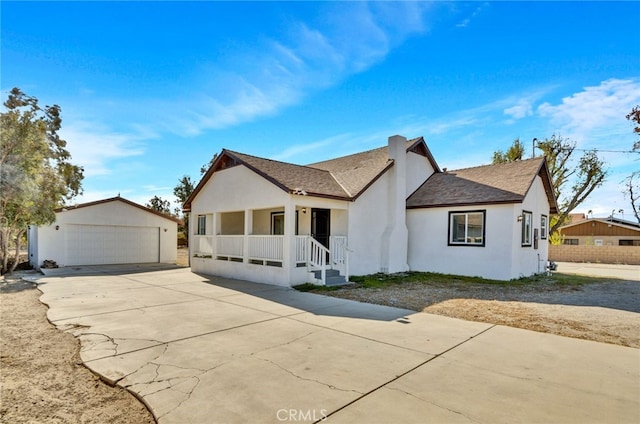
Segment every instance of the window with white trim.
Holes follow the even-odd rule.
[[[548,227],[548,219],[547,215],[541,215],[541,225],[540,230],[541,236],[540,234],[541,239],[547,239]]]
[[[526,211],[522,211],[522,247],[528,247],[532,245],[532,212]]]
[[[206,233],[206,215],[198,215],[197,224],[197,230],[196,234],[199,235],[205,235]]]
[[[471,211],[449,212],[449,234],[448,245],[474,246],[485,246],[485,209],[478,211]]]

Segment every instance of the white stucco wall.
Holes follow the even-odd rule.
[[[407,198],[425,182],[427,178],[433,174],[434,170],[427,158],[412,152],[407,152],[407,166],[406,189],[405,198]]]
[[[203,213],[241,211],[248,209],[262,209],[270,207],[280,207],[285,204],[288,194],[284,191],[247,168],[243,166],[237,166],[215,172],[207,183],[201,190],[193,201],[191,208],[191,215],[196,216]]]
[[[511,238],[512,227],[508,225],[514,215],[514,205],[487,205],[485,206],[472,206],[441,208],[408,209],[407,223],[409,230],[409,263],[411,270],[471,276],[480,276],[486,278],[502,280],[508,280],[512,278],[510,261],[512,253]],[[448,237],[449,212],[466,211],[476,211],[484,210],[486,214],[485,221],[485,246],[448,246]]]
[[[386,205],[389,181],[388,173],[385,173],[354,202],[349,205],[349,224],[348,239],[349,247],[353,252],[350,256],[350,274],[355,275],[363,275],[381,272],[381,262],[382,236],[388,220],[388,209]]]
[[[514,247],[512,254],[512,278],[517,278],[540,272],[544,272],[548,258],[548,240],[538,239],[538,249],[536,250],[533,244],[529,247],[521,247],[521,223],[517,221],[517,216],[521,214],[524,210],[532,212],[532,224],[533,229],[538,229],[538,234],[540,234],[541,220],[541,215],[546,215],[550,219],[548,200],[540,177],[536,177],[523,203],[515,208],[514,216],[511,222],[515,223],[512,235],[512,239]]]
[[[30,261],[33,266],[39,267],[44,259],[55,260],[59,266],[63,266],[67,263],[66,250],[69,225],[95,225],[157,228],[159,232],[160,244],[159,258],[161,263],[175,263],[177,256],[177,223],[171,220],[143,210],[118,200],[59,212],[56,213],[56,221],[48,226],[32,227],[32,235],[29,241],[36,244],[29,247],[31,254]]]
[[[538,240],[538,250],[533,247],[522,247],[521,234],[522,223],[517,220],[524,209],[533,213],[533,228],[537,228],[540,234],[541,214],[549,216],[549,206],[541,179],[537,177],[522,204],[492,205],[414,209],[408,210],[407,223],[409,230],[409,265],[412,270],[481,277],[499,280],[509,280],[531,275],[540,272],[544,272],[548,255],[548,240]],[[448,246],[449,211],[471,211],[474,210],[486,210],[485,247],[467,246]]]

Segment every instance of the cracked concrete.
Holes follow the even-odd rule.
[[[323,420],[336,423],[439,422],[455,423],[546,422],[640,422],[640,350],[479,323],[303,293],[277,287],[196,275],[187,270],[137,267],[84,267],[77,272],[41,278],[38,282],[43,294],[41,300],[50,306],[48,318],[61,329],[72,333],[81,340],[81,357],[85,365],[112,383],[127,388],[145,402],[160,423],[313,422]]]

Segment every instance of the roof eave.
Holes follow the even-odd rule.
[[[523,201],[523,199],[514,199],[510,200],[488,201],[469,202],[455,203],[447,203],[428,205],[407,205],[405,209],[427,209],[431,208],[454,207],[474,206],[485,205],[492,205],[515,204],[521,204]]]

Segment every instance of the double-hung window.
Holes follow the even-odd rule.
[[[206,215],[198,215],[197,226],[197,235],[205,235],[206,233]]]
[[[532,245],[532,212],[526,211],[522,211],[522,247],[528,247]]]
[[[547,215],[541,215],[541,219],[540,238],[544,240],[545,239],[547,239],[548,227],[548,219]]]
[[[485,210],[471,211],[449,212],[449,236],[448,245],[479,246],[485,246]]]

